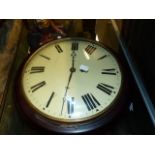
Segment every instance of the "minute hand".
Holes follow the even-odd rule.
[[[74,67],[74,63],[76,54],[74,50],[71,55],[72,57],[72,65],[70,69],[70,74],[68,80],[67,87],[66,85],[65,93],[63,98],[63,102],[61,112],[61,116],[62,114],[62,113],[64,105],[66,99],[68,88],[69,90],[69,85],[73,74],[76,70]]]

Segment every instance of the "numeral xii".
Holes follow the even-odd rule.
[[[79,46],[78,42],[73,42],[71,48],[72,51],[78,50],[78,46]]]
[[[112,75],[116,75],[116,69],[112,68],[108,69],[102,69],[102,70],[101,74],[107,74]]]

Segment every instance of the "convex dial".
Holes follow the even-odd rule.
[[[109,108],[113,105],[115,100],[120,92],[122,80],[122,75],[120,67],[116,59],[112,53],[99,43],[92,41],[76,38],[74,39],[64,39],[49,43],[37,50],[28,60],[24,66],[22,73],[21,80],[22,91],[29,105],[30,106],[41,115],[50,119],[55,120],[61,122],[80,122],[92,119],[101,115]]]

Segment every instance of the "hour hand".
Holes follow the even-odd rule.
[[[70,69],[70,75],[69,76],[67,85],[65,91],[63,99],[63,102],[61,112],[61,116],[62,114],[62,113],[65,101],[66,101],[66,98],[69,87],[70,82],[74,71],[73,70],[75,69]],[[71,70],[72,70],[72,71],[71,72]]]
[[[77,42],[73,42],[71,47],[72,53],[71,54],[72,60],[72,64],[70,70],[70,74],[68,80],[67,87],[66,85],[65,93],[63,98],[63,102],[61,112],[61,116],[62,114],[63,109],[67,94],[69,87],[70,82],[73,74],[76,70],[76,68],[74,66],[76,54],[75,51],[78,50],[78,43]]]

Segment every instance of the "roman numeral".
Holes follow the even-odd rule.
[[[73,98],[69,101],[68,99],[67,102],[67,110],[70,118],[72,116],[70,115],[74,113],[74,98]]]
[[[106,84],[101,83],[97,85],[97,88],[109,95],[111,95],[113,91],[111,91],[115,88],[114,87]]]
[[[46,105],[46,107],[47,109],[50,104],[52,99],[53,99],[55,92],[52,92],[52,93]]]
[[[40,54],[39,56],[40,56],[48,60],[50,60],[50,58],[44,55]]]
[[[63,51],[59,45],[55,45],[56,50],[57,48],[58,53],[62,53]]]
[[[96,47],[89,45],[85,48],[85,50],[90,56],[96,49]]]
[[[110,69],[102,69],[101,75],[102,74],[107,74],[112,75],[116,75],[116,69],[112,68]]]
[[[34,92],[45,85],[47,83],[44,81],[41,82],[31,87],[29,88],[31,88],[32,92]]]
[[[44,66],[34,66],[36,67],[32,67],[30,73],[30,74],[34,73],[37,73],[44,72],[45,68]]]
[[[78,50],[78,43],[77,42],[73,42],[71,48],[72,51]]]
[[[90,92],[90,94],[86,93],[88,94],[82,96],[82,100],[83,100],[89,112],[90,111],[94,109],[96,109],[98,112],[97,106],[100,106],[100,104],[97,100]]]
[[[101,60],[107,57],[107,55],[104,55],[100,57],[96,60]]]

